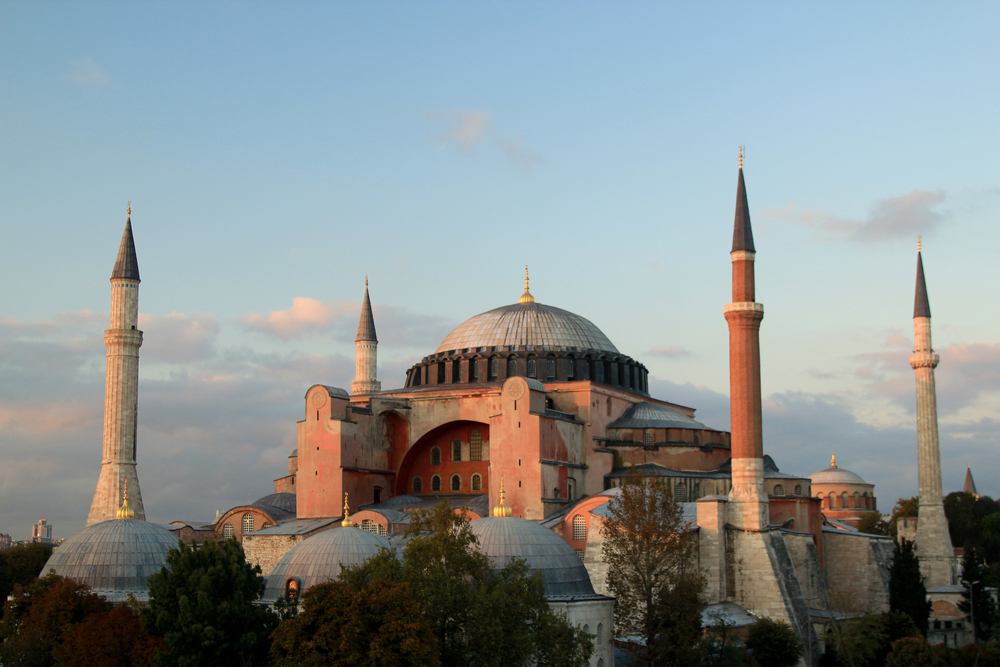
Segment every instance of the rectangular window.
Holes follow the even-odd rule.
[[[566,360],[566,376],[568,380],[574,379],[575,364],[575,360],[571,358]]]
[[[452,457],[453,462],[461,462],[461,441],[456,438],[453,442]]]
[[[473,429],[470,433],[470,460],[475,461],[482,461],[482,439],[479,429]]]
[[[556,376],[556,364],[555,359],[550,357],[546,359],[546,379],[554,379]]]

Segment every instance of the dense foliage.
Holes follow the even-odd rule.
[[[205,665],[248,667],[265,664],[269,645],[269,635],[278,623],[277,617],[265,606],[253,604],[264,590],[264,582],[259,566],[251,566],[245,561],[243,549],[233,538],[220,545],[210,541],[199,547],[190,547],[182,542],[167,554],[168,567],[149,577],[149,606],[143,610],[151,634],[164,638],[168,651],[160,656],[157,664],[166,667],[193,667]]]
[[[841,667],[883,667],[894,642],[907,637],[922,637],[921,633],[909,615],[901,612],[891,612],[884,614],[869,614],[843,624],[840,628],[838,643],[832,650],[828,649],[824,663]]]
[[[985,590],[989,572],[978,549],[972,548],[966,550],[962,560],[962,584],[966,587],[958,606],[959,610],[971,617],[972,623],[977,641],[985,641],[991,638],[993,627],[997,621],[997,614],[995,605],[991,594]]]
[[[908,614],[922,635],[927,635],[931,604],[927,597],[926,587],[923,583],[918,559],[914,550],[914,543],[902,537],[895,543],[893,559],[890,565],[889,598],[890,597],[890,611]]]
[[[51,555],[53,547],[49,544],[32,543],[12,547],[8,549],[0,550],[0,601],[4,601],[13,592],[15,585],[26,586],[39,577],[45,564]]]
[[[607,587],[615,597],[615,632],[618,637],[640,636],[645,640],[645,647],[633,652],[634,660],[647,664],[684,664],[684,657],[696,651],[701,638],[701,621],[703,578],[697,567],[697,535],[685,521],[681,504],[676,501],[665,478],[643,476],[633,468],[624,479],[621,492],[608,502],[607,518],[602,527],[603,542],[602,555],[608,567]]]
[[[957,547],[966,547],[977,546],[981,548],[980,540],[984,521],[988,516],[1000,514],[1000,503],[987,496],[981,496],[977,498],[971,494],[962,492],[954,492],[947,495],[944,500],[944,506],[949,526],[949,531],[953,545]],[[1000,559],[1000,553],[983,554],[989,558],[989,562],[995,562]]]
[[[748,628],[745,644],[753,661],[762,667],[793,667],[797,665],[803,653],[803,646],[796,632],[788,623],[764,617],[760,619]]]

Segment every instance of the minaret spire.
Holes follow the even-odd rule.
[[[115,518],[119,512],[128,509],[138,519],[145,519],[144,511],[136,470],[136,450],[139,348],[142,344],[142,332],[137,329],[138,307],[139,271],[130,218],[131,207],[129,202],[127,220],[111,277],[112,291],[110,322],[104,336],[107,353],[102,468],[86,525]],[[125,494],[126,484],[133,488],[133,498],[119,507],[119,500]]]
[[[921,254],[918,241],[917,275],[914,316],[914,353],[908,358],[916,377],[918,469],[919,499],[917,528],[915,541],[925,585],[927,589],[954,584],[954,553],[943,506],[936,392],[934,370],[939,363],[939,357],[932,349],[930,307],[928,301]]]
[[[723,308],[730,332],[730,375],[732,454],[732,488],[730,494],[730,523],[739,529],[762,530],[768,528],[768,499],[763,486],[763,450],[759,336],[759,328],[764,315],[763,305],[755,301],[755,282],[754,271],[755,253],[743,171],[741,149],[731,258],[732,264],[732,301]]]
[[[381,384],[377,379],[377,347],[378,343],[368,288],[368,276],[365,280],[365,291],[356,339],[356,379],[352,383],[351,391],[355,395],[365,395],[381,392]]]

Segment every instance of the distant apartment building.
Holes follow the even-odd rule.
[[[47,523],[47,519],[40,519],[36,524],[32,526],[32,542],[38,543],[51,544],[53,527]]]
[[[0,550],[9,548],[13,546],[14,542],[10,535],[4,533],[0,533]]]

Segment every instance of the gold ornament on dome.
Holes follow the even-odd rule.
[[[348,494],[346,491],[344,494],[344,506],[343,510],[344,514],[344,518],[341,523],[342,527],[351,527],[354,525],[350,518],[350,514],[348,500]]]
[[[529,288],[529,284],[528,267],[526,264],[525,269],[525,290],[523,295],[519,299],[519,303],[523,304],[526,303],[535,303],[535,299],[530,293]]]
[[[499,504],[493,508],[492,513],[493,517],[512,517],[512,509],[505,504],[505,496],[504,479],[502,475],[501,482]]]
[[[120,508],[116,512],[116,518],[134,518],[134,513],[128,503],[127,488],[127,477],[124,481],[123,498],[123,502]]]

